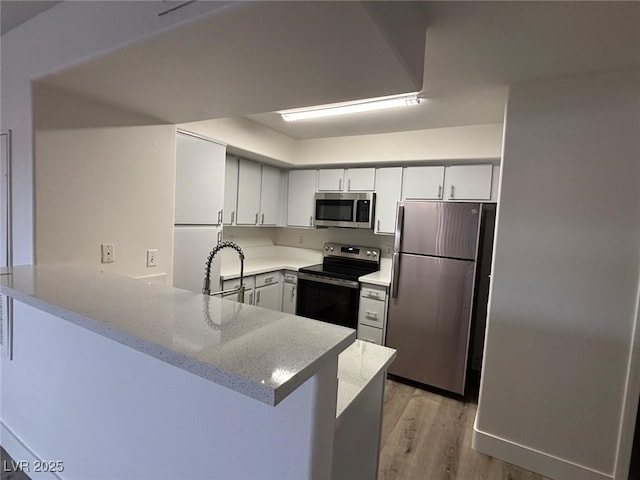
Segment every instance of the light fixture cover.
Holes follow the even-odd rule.
[[[420,98],[417,93],[397,95],[333,104],[295,109],[279,112],[284,120],[289,121],[293,121],[319,118],[371,111],[405,106],[418,105],[420,102]]]

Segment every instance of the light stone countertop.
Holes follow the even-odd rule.
[[[296,271],[300,268],[316,264],[322,263],[323,256],[321,251],[301,248],[276,246],[269,250],[273,253],[269,255],[252,256],[246,255],[244,263],[244,275],[247,276],[260,274],[278,270],[289,270]],[[240,266],[236,256],[232,255],[231,259],[223,256],[221,268],[221,276],[222,280],[234,279],[239,277]]]
[[[322,263],[322,253],[317,251],[309,250],[305,252],[301,249],[291,248],[286,250],[282,248],[277,255],[254,258],[246,258],[244,264],[244,275],[248,276],[280,270],[289,270],[296,271],[300,268],[315,264]],[[391,281],[391,260],[387,258],[382,258],[379,271],[358,278],[360,282],[378,285],[388,287]],[[239,265],[235,258],[228,262],[223,262],[221,269],[221,276],[222,280],[234,279],[239,277]],[[303,253],[301,256],[299,252]]]
[[[367,283],[387,287],[389,287],[391,282],[391,260],[387,258],[382,258],[380,264],[380,270],[376,272],[360,277],[359,276],[359,281],[363,283]]]
[[[348,408],[374,377],[386,369],[396,357],[396,350],[364,341],[357,340],[340,354],[338,362],[338,390],[336,416],[337,419]]]
[[[15,299],[194,374],[270,405],[276,405],[325,365],[325,360],[338,355],[353,343],[356,335],[354,330],[322,322],[173,288],[167,286],[69,265],[14,266],[0,275],[0,292]]]

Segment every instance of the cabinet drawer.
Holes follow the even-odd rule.
[[[288,271],[285,271],[283,275],[285,284],[286,283],[295,284],[297,284],[297,273]]]
[[[235,278],[233,279],[228,279],[223,281],[223,290],[228,290],[234,288],[238,288],[240,284],[240,278]],[[255,282],[254,276],[243,277],[243,283],[246,290],[254,288]]]
[[[359,322],[357,323],[372,326],[383,329],[385,316],[385,302],[368,298],[361,297],[360,301],[358,318]]]
[[[360,294],[362,298],[367,298],[379,300],[384,301],[386,300],[386,288],[377,286],[369,285],[362,285]]]
[[[276,271],[272,272],[261,274],[255,276],[255,287],[257,288],[268,285],[276,284],[281,282],[281,275],[280,271]]]
[[[246,290],[245,291],[244,301],[243,303],[252,305],[254,303],[253,300],[254,292],[252,289],[248,289]],[[222,298],[227,300],[236,301],[237,303],[237,293],[228,293],[230,294],[225,294]]]
[[[358,325],[357,334],[357,338],[361,340],[366,341],[380,345],[384,345],[383,332],[382,328],[377,328],[365,325]]]

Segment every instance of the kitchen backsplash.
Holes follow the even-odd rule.
[[[252,257],[269,256],[269,249],[275,245],[320,250],[326,242],[332,242],[373,247],[381,249],[383,257],[390,257],[393,244],[393,235],[374,235],[372,231],[366,230],[341,228],[315,229],[308,229],[277,227],[268,228],[262,227],[236,227],[224,226],[224,239],[238,243],[245,251],[246,255]]]

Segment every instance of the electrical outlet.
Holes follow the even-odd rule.
[[[109,243],[107,244],[101,244],[101,262],[104,263],[111,263],[115,261],[114,250],[114,245],[113,243]]]
[[[150,249],[148,250],[147,251],[147,267],[153,267],[157,266],[158,253],[158,249]]]

